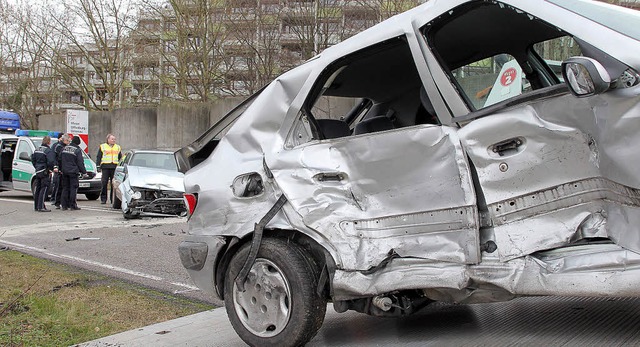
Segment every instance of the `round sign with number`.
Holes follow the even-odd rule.
[[[500,81],[503,86],[508,86],[513,83],[515,79],[517,76],[517,72],[515,68],[507,68],[503,73],[501,77]]]

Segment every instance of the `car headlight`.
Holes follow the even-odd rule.
[[[142,197],[142,193],[140,191],[136,191],[131,195],[133,199],[137,199],[136,200],[141,198]]]

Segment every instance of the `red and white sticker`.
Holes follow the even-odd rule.
[[[508,86],[514,82],[517,76],[517,72],[515,68],[507,68],[503,73],[500,79],[500,83],[504,86]]]
[[[88,154],[88,134],[76,134],[76,135],[69,133],[72,139],[74,136],[78,136],[80,138],[80,142],[79,147]]]

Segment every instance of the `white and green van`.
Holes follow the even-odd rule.
[[[36,149],[41,144],[43,136],[50,136],[52,139],[52,144],[56,142],[57,133],[43,130],[18,130],[15,135],[0,134],[0,192],[5,191],[14,190],[31,192],[35,192],[34,181],[34,176],[35,170],[31,162],[31,156]],[[97,172],[97,167],[95,163],[88,155],[83,152],[84,158],[84,162],[87,172],[86,176],[80,179],[78,194],[84,194],[88,200],[95,200],[99,198],[101,189],[101,174]]]

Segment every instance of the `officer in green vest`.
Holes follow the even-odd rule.
[[[100,145],[96,160],[98,167],[98,172],[102,172],[102,176],[101,180],[102,184],[101,197],[101,204],[106,204],[107,198],[107,186],[111,184],[114,176],[116,166],[117,166],[122,156],[121,147],[116,142],[116,137],[112,134],[108,134],[106,138],[107,142]],[[110,193],[110,201],[113,201],[113,192],[111,188]]]

